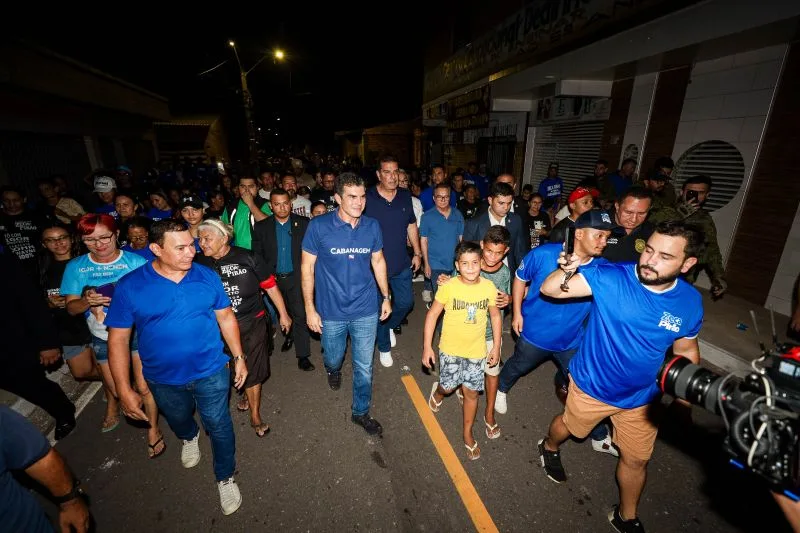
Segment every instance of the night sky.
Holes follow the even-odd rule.
[[[276,47],[286,51],[288,62],[275,65],[270,56],[247,76],[253,99],[257,125],[264,130],[280,126],[280,138],[285,142],[332,143],[334,131],[367,127],[420,116],[423,54],[430,23],[412,3],[404,4],[402,9],[380,8],[383,13],[370,13],[368,4],[344,14],[335,6],[310,8],[296,2],[276,13],[275,3],[269,2],[269,15],[211,15],[202,22],[186,19],[179,23],[169,22],[163,17],[151,25],[109,26],[99,38],[96,25],[78,22],[26,36],[30,40],[169,98],[172,116],[222,113],[241,119],[238,66],[227,40],[235,40],[245,71]],[[209,74],[197,75],[227,59],[227,63]],[[224,18],[231,18],[236,23],[225,23]]]

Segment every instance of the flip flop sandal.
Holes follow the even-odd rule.
[[[487,438],[492,439],[498,439],[501,435],[501,430],[498,423],[493,424],[495,425],[490,425],[486,420],[484,415],[484,423],[486,427],[485,430]]]
[[[434,413],[439,412],[441,404],[442,404],[443,400],[440,402],[436,402],[434,394],[437,389],[439,384],[438,382],[434,382],[432,388],[428,401],[428,406]]]
[[[463,394],[460,387],[456,389],[455,394],[459,401],[460,405],[462,405],[463,407],[464,398]]]
[[[163,438],[163,435],[161,435],[156,442],[152,444],[148,443],[148,447],[151,453],[153,454],[149,454],[149,459],[154,459],[162,455],[166,450],[166,445]],[[156,452],[156,448],[161,444],[163,444],[163,446],[159,452]]]
[[[465,443],[465,447],[467,450],[467,457],[473,461],[479,459],[481,455],[480,449],[476,440],[472,447]]]
[[[270,430],[270,425],[263,423],[261,424],[251,424],[251,426],[255,431],[256,435],[260,438],[263,438],[267,434],[268,434]]]
[[[101,432],[106,433],[110,432],[114,430],[119,426],[120,422],[120,415],[115,415],[107,418],[104,418],[103,423],[101,427]]]
[[[237,410],[241,412],[245,412],[249,411],[250,407],[248,400],[246,398],[237,402]],[[242,407],[245,406],[247,407]]]

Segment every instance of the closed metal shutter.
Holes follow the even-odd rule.
[[[564,193],[567,194],[573,190],[579,181],[593,173],[595,163],[599,155],[605,122],[579,122],[581,123],[559,124],[535,128],[532,182],[534,190],[538,189],[539,183],[546,178],[548,168],[551,162],[557,162],[559,166],[559,175],[564,182]]]
[[[13,185],[23,190],[30,200],[39,200],[36,180],[58,174],[65,176],[72,187],[77,188],[83,177],[91,171],[90,164],[83,137],[79,136],[32,134],[16,132],[0,132],[0,157],[5,172]]]

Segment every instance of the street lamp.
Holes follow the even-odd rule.
[[[280,61],[284,59],[285,58],[285,54],[283,50],[277,49],[276,49],[273,54],[275,59]]]
[[[247,84],[247,72],[243,69],[235,42],[229,39],[228,45],[233,49],[240,72],[240,78],[243,100],[248,138],[248,158],[251,163],[257,155],[257,142],[252,110],[253,106],[253,102]]]

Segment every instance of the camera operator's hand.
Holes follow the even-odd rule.
[[[800,533],[800,502],[796,502],[784,495],[773,492],[772,495],[778,505],[795,533]]]

